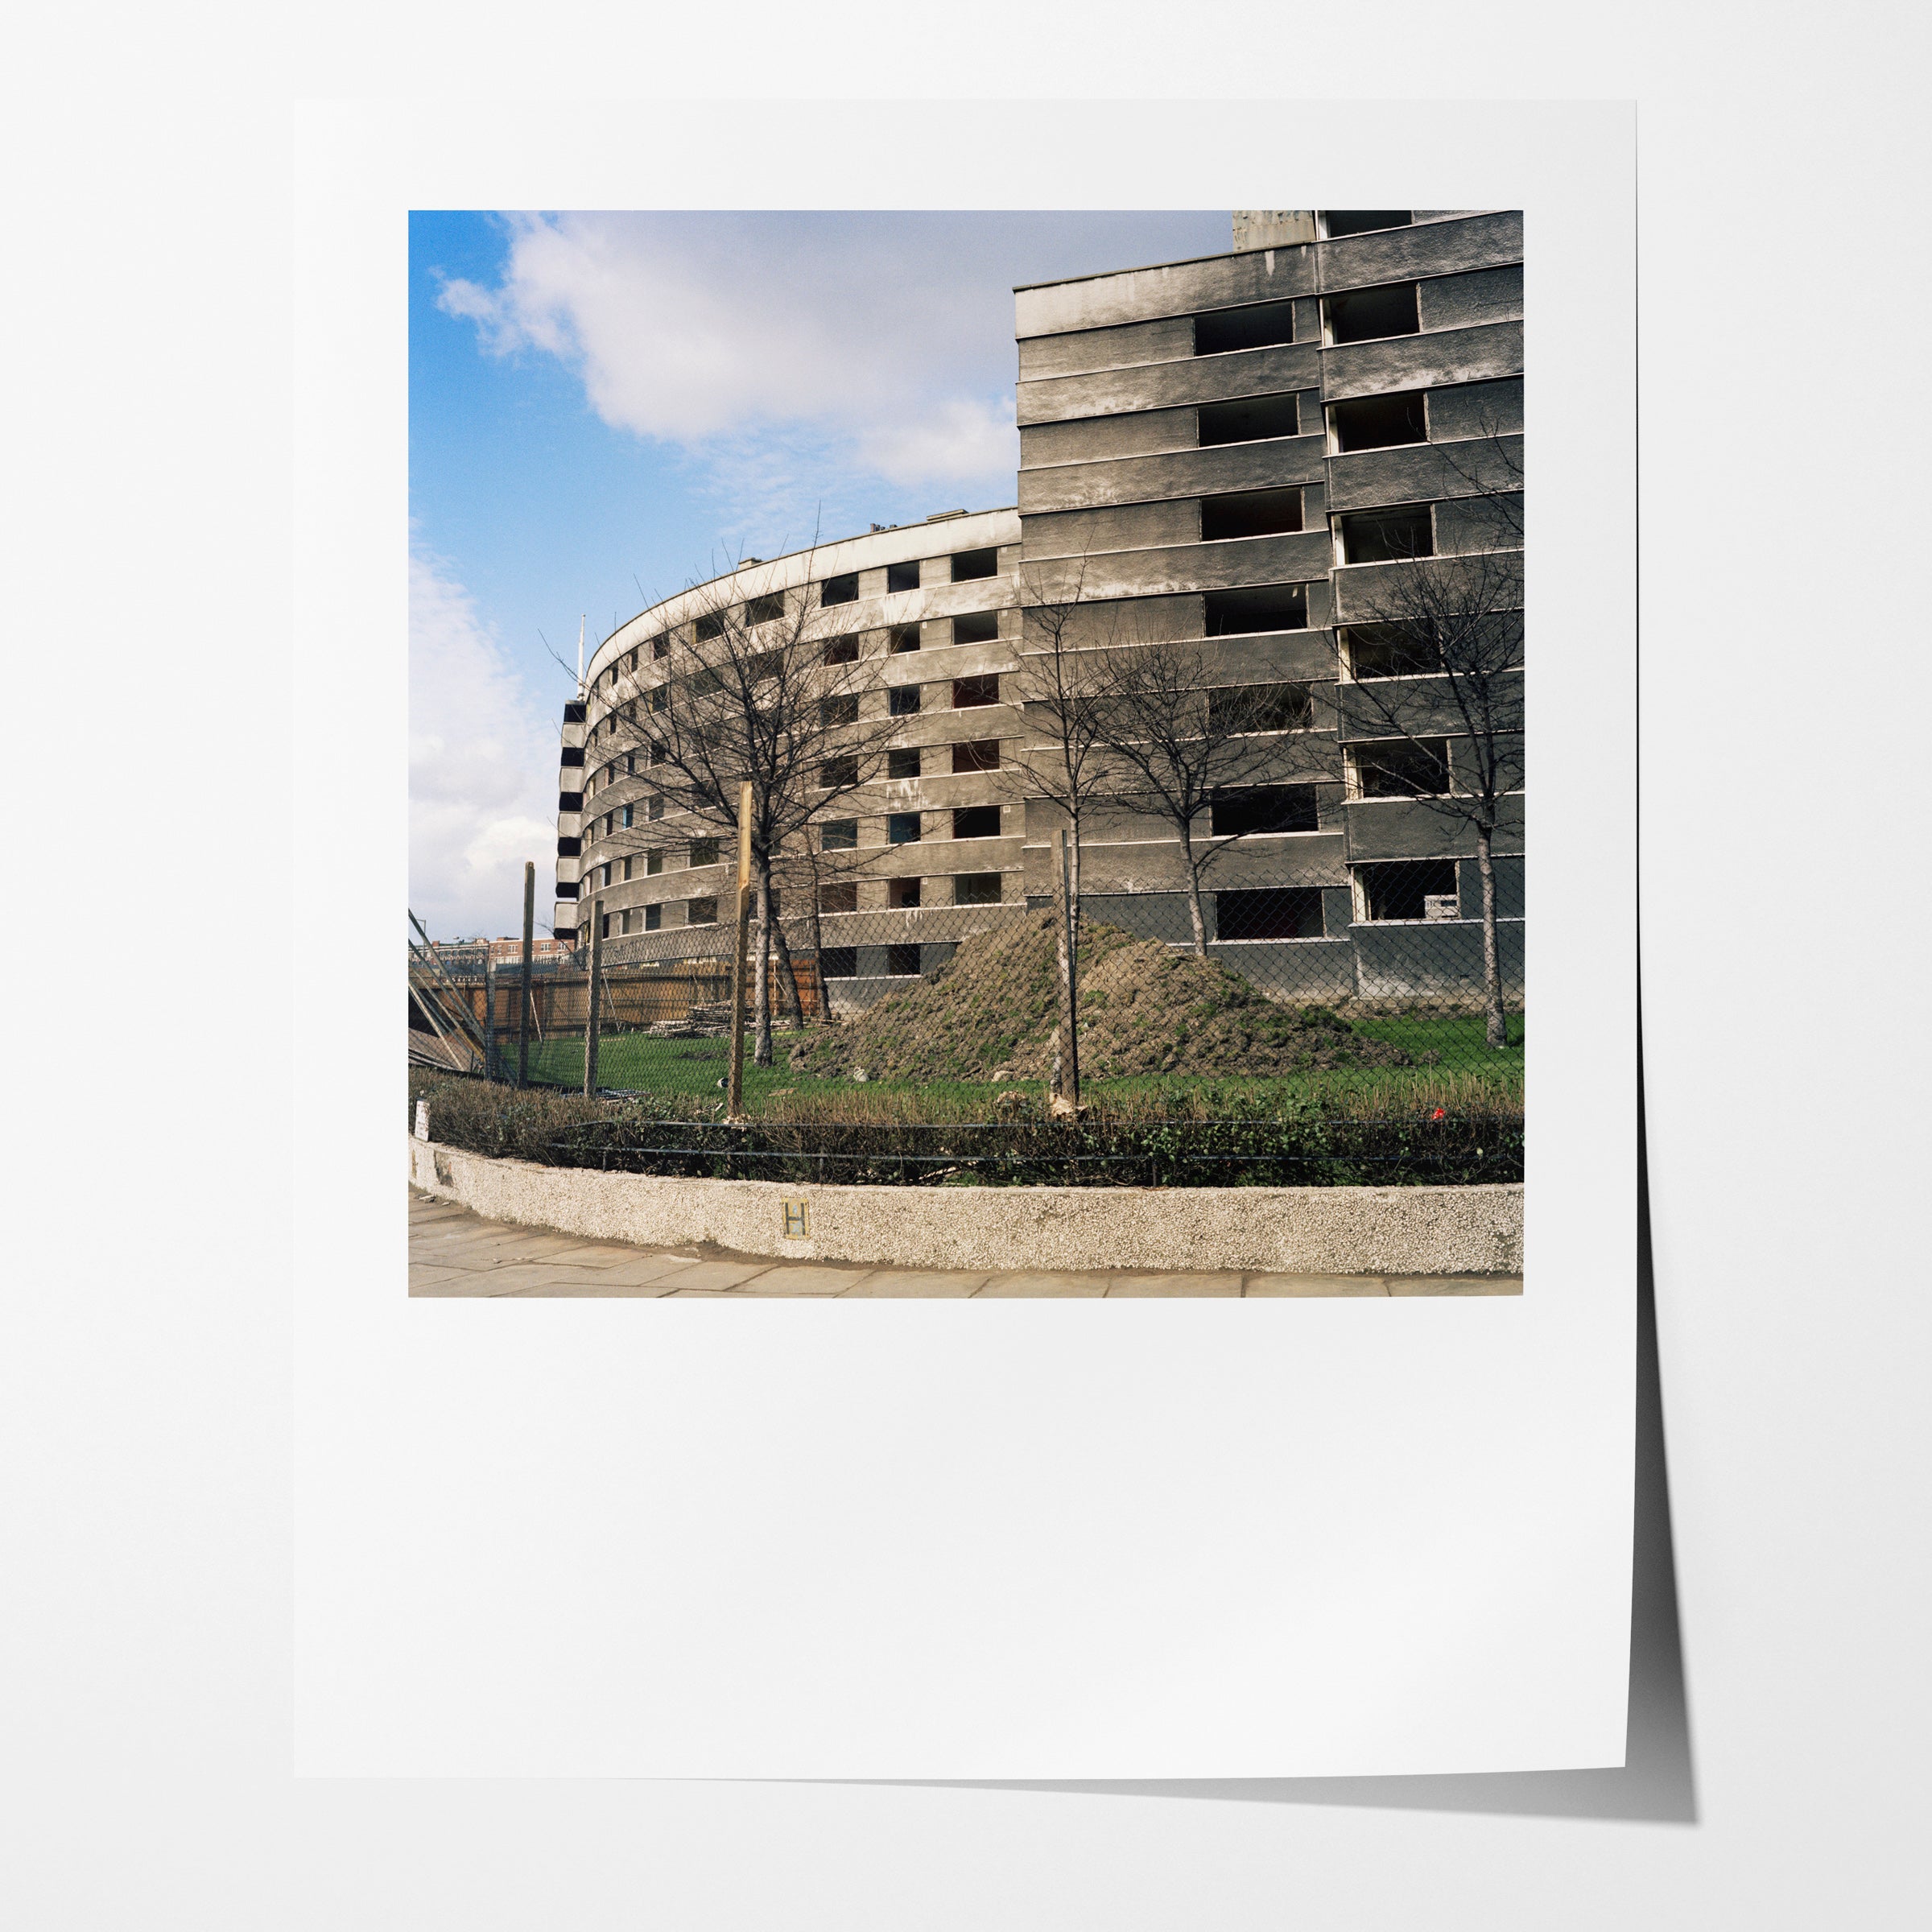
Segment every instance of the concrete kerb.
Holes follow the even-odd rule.
[[[1217,1270],[1416,1277],[1521,1274],[1523,1207],[1521,1185],[1138,1189],[1034,1187],[931,1188],[782,1183],[609,1173],[478,1155],[409,1138],[411,1182],[487,1218],[651,1247],[709,1244],[745,1254],[919,1269]]]

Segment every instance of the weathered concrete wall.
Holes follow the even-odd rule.
[[[1307,1274],[1422,1275],[1522,1273],[1521,1187],[1135,1189],[829,1187],[617,1174],[490,1158],[408,1139],[411,1183],[488,1217],[608,1240],[671,1247],[705,1242],[752,1255],[946,1268],[1250,1269]],[[810,1238],[784,1237],[782,1202],[807,1202]]]
[[[1021,506],[1031,539],[1034,518],[1042,514],[1113,504],[1323,481],[1324,439],[1315,434],[1141,456],[1118,458],[1022,471],[1020,475]]]

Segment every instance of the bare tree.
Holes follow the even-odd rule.
[[[1239,840],[1258,833],[1315,828],[1317,781],[1335,776],[1314,746],[1312,691],[1301,683],[1229,683],[1226,659],[1195,641],[1166,639],[1110,650],[1096,667],[1100,739],[1117,772],[1111,796],[1126,799],[1171,828],[1179,845],[1195,954],[1206,957],[1208,936],[1201,896],[1204,877]]]
[[[820,601],[818,584],[777,590],[745,585],[741,568],[733,596],[716,583],[694,590],[685,620],[608,669],[594,696],[601,712],[590,726],[588,765],[642,776],[669,808],[695,819],[701,837],[716,833],[720,858],[734,850],[741,785],[752,786],[750,841],[758,930],[753,974],[756,1065],[772,1064],[771,964],[775,952],[784,1005],[794,1020],[803,1018],[787,946],[774,902],[774,880],[789,858],[806,858],[808,828],[880,774],[895,722],[865,701],[878,683],[878,663]],[[621,836],[642,850],[665,845],[669,824],[659,820]]]
[[[1524,519],[1521,445],[1490,422],[1475,439],[1432,448],[1462,490],[1434,506],[1433,518],[1393,517],[1366,532],[1370,557],[1389,566],[1349,584],[1331,642],[1336,658],[1338,708],[1355,795],[1406,798],[1472,836],[1480,886],[1486,1042],[1498,1049],[1509,1042],[1498,948],[1495,840],[1508,828],[1509,800],[1524,786]]]

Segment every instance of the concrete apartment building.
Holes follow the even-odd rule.
[[[1283,737],[1281,828],[1231,843],[1204,880],[1210,943],[1230,966],[1261,947],[1311,996],[1473,985],[1482,972],[1472,833],[1453,816],[1376,782],[1375,726],[1350,700],[1351,683],[1402,671],[1375,654],[1377,588],[1414,556],[1452,557],[1500,541],[1482,499],[1521,485],[1523,228],[1515,212],[1241,211],[1230,254],[1026,287],[1015,291],[1021,455],[1015,507],[942,516],[759,564],[641,613],[601,644],[564,722],[555,931],[587,941],[584,902],[595,892],[613,942],[730,916],[730,853],[708,826],[681,839],[673,821],[653,819],[648,775],[598,757],[600,717],[647,675],[648,654],[702,606],[780,591],[818,599],[874,654],[895,719],[894,773],[836,808],[874,858],[838,906],[894,919],[891,944],[838,952],[838,971],[871,983],[931,968],[952,952],[952,906],[1045,899],[1058,813],[1016,792],[1012,753],[1033,728],[1016,700],[1034,634],[1022,607],[1046,586],[1080,580],[1082,640],[1124,647],[1163,638],[1199,642],[1213,685],[1297,687],[1297,729]],[[1113,922],[1177,940],[1188,931],[1174,833],[1156,818],[1117,811],[1092,820],[1083,840],[1083,886]],[[1521,992],[1523,819],[1518,784],[1493,841],[1502,974]]]

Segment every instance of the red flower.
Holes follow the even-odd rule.
[[[1446,1110],[1439,1106],[1430,1117],[1431,1121],[1443,1120],[1446,1117]]]

